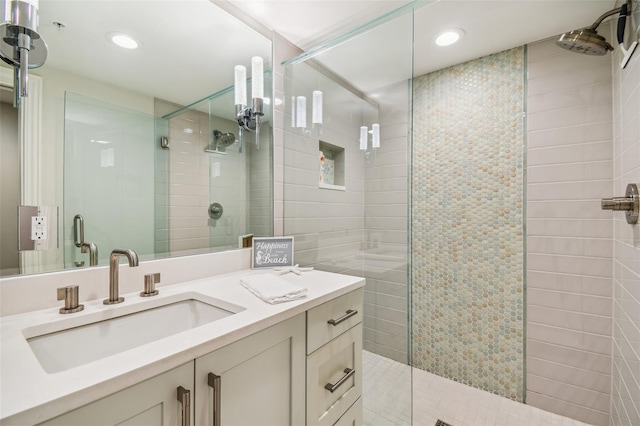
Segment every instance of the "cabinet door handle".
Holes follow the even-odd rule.
[[[177,400],[181,403],[182,409],[182,426],[190,426],[190,406],[191,404],[190,391],[186,389],[181,386],[177,387]]]
[[[330,391],[332,393],[334,392],[343,384],[350,378],[355,374],[355,369],[346,368],[343,370],[345,374],[346,373],[339,381],[334,384],[328,383],[324,386],[325,389]]]
[[[208,384],[213,390],[213,419],[212,426],[220,426],[221,412],[221,376],[216,375],[210,372],[208,375]]]
[[[359,311],[350,309],[346,311],[345,315],[344,315],[337,319],[331,319],[327,321],[327,323],[336,326],[346,320],[358,314],[358,312]]]

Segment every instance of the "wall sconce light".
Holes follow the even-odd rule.
[[[307,124],[306,100],[306,96],[296,96],[296,106],[295,123],[296,123],[295,127],[300,128],[306,128]]]
[[[320,125],[323,124],[323,92],[319,90],[312,91],[312,124],[316,124]]]
[[[47,45],[38,33],[38,0],[32,0],[26,1],[14,0],[10,2],[10,14],[8,21],[0,24],[0,58],[9,65],[14,67],[14,107],[19,107],[21,98],[28,96],[28,69],[38,68],[45,63],[48,53]]]
[[[307,96],[291,96],[291,128],[307,129]],[[319,90],[312,91],[311,120],[312,126],[321,125],[323,124],[323,92]]]
[[[366,126],[361,126],[360,129],[360,150],[365,151],[368,149],[368,127]]]
[[[369,132],[372,136],[372,148],[376,149],[380,148],[380,127],[378,123],[374,123],[369,131],[367,126],[360,126],[360,150],[364,151],[368,151],[368,138]]]
[[[239,128],[239,149],[242,153],[243,139],[244,131],[255,132],[256,136],[256,149],[259,149],[260,117],[264,115],[263,109],[264,101],[264,89],[263,58],[256,56],[252,58],[252,107],[247,107],[246,78],[246,68],[241,65],[235,66],[234,85],[236,115]]]
[[[379,124],[375,123],[373,124],[372,125],[372,148],[375,149],[380,148],[380,128]]]

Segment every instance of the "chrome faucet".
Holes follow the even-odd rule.
[[[137,267],[139,263],[138,257],[135,251],[128,249],[114,249],[110,256],[109,298],[104,300],[103,303],[108,305],[120,303],[124,301],[124,297],[119,297],[119,256],[126,256],[130,267]]]
[[[81,246],[81,253],[86,253],[88,252],[90,256],[90,266],[94,266],[98,265],[98,249],[96,244],[92,242],[82,242],[80,248]]]
[[[97,245],[92,242],[85,242],[84,237],[84,220],[82,215],[78,214],[74,216],[73,223],[74,239],[74,243],[76,247],[81,248],[81,253],[90,253],[90,266],[94,266],[98,265],[98,252]],[[76,266],[80,266],[84,265],[84,261],[83,261],[76,264]]]

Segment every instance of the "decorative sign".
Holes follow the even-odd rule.
[[[289,266],[293,266],[293,262],[294,246],[293,237],[265,237],[263,238],[253,237],[253,269]]]

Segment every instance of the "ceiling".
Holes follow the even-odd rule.
[[[186,105],[233,85],[233,65],[242,64],[250,70],[251,57],[257,55],[266,59],[265,68],[270,68],[271,41],[207,0],[173,0],[169,1],[143,0],[130,1],[98,0],[46,0],[39,3],[39,33],[48,45],[49,56],[41,71],[52,68],[102,81],[140,93],[161,98],[182,105]],[[128,50],[117,47],[106,38],[110,32],[124,32],[136,38],[142,45],[138,50]],[[59,29],[55,22],[63,23],[65,28]],[[41,70],[33,70],[37,75]]]
[[[444,0],[436,1],[424,0],[417,3],[414,25],[414,75],[420,75],[479,57],[550,37],[573,29],[591,25],[600,15],[616,6],[614,0]],[[249,14],[303,49],[311,49],[320,43],[347,32],[373,19],[408,3],[403,0],[345,0],[335,1],[313,0],[231,0]],[[401,52],[410,43],[411,35],[402,35],[411,28],[411,20],[387,24],[390,28],[373,31],[350,41],[347,47],[334,49],[333,55],[321,55],[318,60],[367,94],[380,87],[410,77],[411,70],[400,64],[408,54]],[[458,43],[449,47],[438,47],[433,42],[436,34],[447,28],[459,28],[465,30],[465,37]],[[355,52],[358,59],[353,61]]]
[[[47,0],[40,3],[40,31],[49,46],[49,58],[44,66],[63,70],[119,85],[135,91],[186,105],[231,85],[233,81],[233,64],[243,63],[249,67],[250,56],[257,55],[270,59],[268,40],[206,0],[149,0],[127,1],[101,0]],[[352,39],[318,58],[329,68],[362,91],[373,96],[378,88],[422,74],[591,24],[602,13],[614,7],[614,0],[423,0],[416,3],[415,23],[411,23],[411,15],[406,15]],[[359,27],[410,2],[406,0],[229,0],[233,5],[303,49],[310,49]],[[142,49],[133,52],[120,50],[106,41],[108,31],[131,32],[142,40]],[[437,47],[433,42],[434,35],[444,28],[461,28],[467,33],[459,43],[447,48]],[[61,21],[67,26],[59,31],[52,21]]]

